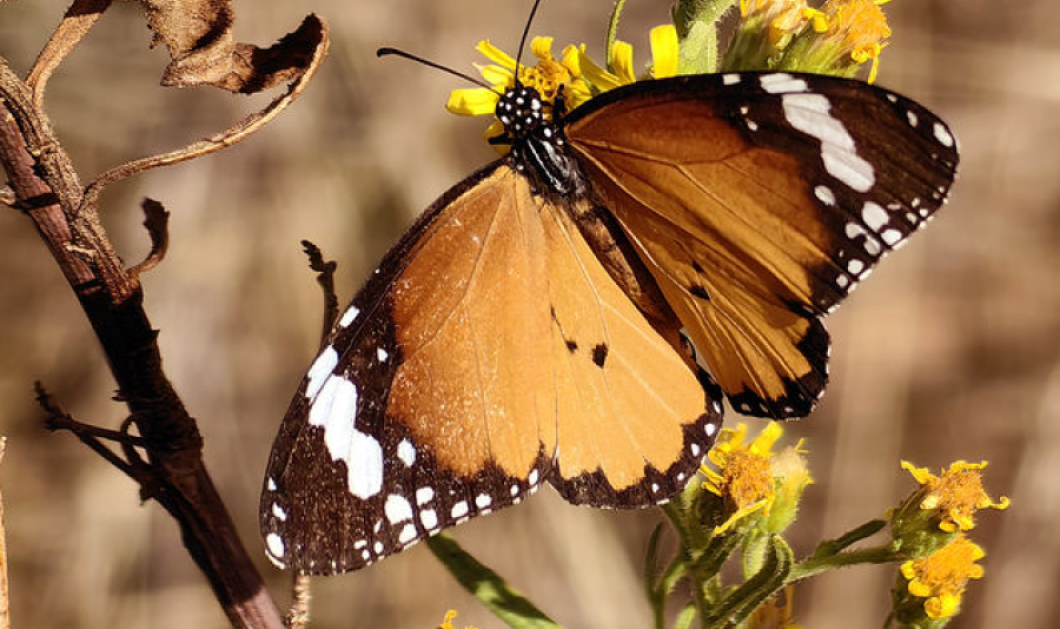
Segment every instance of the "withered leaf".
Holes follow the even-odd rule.
[[[238,93],[253,93],[295,80],[307,70],[319,46],[325,44],[325,30],[321,21],[314,15],[307,16],[299,28],[268,48],[236,42],[231,32],[234,16],[230,0],[139,0],[145,8],[148,25],[154,36],[153,45],[165,45],[172,59],[162,78],[162,84],[168,86],[210,85]]]

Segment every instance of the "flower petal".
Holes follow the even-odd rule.
[[[531,44],[531,52],[540,60],[553,59],[551,49],[554,39],[553,37],[539,36],[532,39]]]
[[[595,64],[582,49],[579,53],[579,66],[585,78],[597,89],[602,92],[616,88],[622,84],[617,76]]]
[[[476,47],[476,50],[495,63],[506,68],[510,71],[514,72],[516,65],[515,60],[509,55],[493,45],[487,40],[481,40]]]
[[[471,116],[494,114],[499,98],[496,92],[483,88],[453,89],[446,105],[447,110],[455,114]]]
[[[650,42],[653,60],[653,76],[657,79],[677,76],[679,56],[679,41],[675,25],[669,24],[653,28],[650,32]]]
[[[612,51],[612,57],[609,61],[612,70],[618,78],[620,84],[630,84],[636,82],[635,72],[633,66],[633,52],[632,45],[628,43],[620,41],[615,41]]]

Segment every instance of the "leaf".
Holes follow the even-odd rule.
[[[447,535],[441,534],[427,539],[427,546],[461,585],[499,618],[514,629],[563,629],[550,619],[527,599],[508,585],[503,578],[462,549],[457,542]]]

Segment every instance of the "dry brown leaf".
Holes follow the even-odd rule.
[[[324,38],[323,25],[315,15],[308,16],[297,30],[287,35],[269,48],[260,48],[251,44],[235,42],[231,32],[234,15],[229,0],[139,0],[145,8],[148,25],[154,36],[154,45],[165,45],[172,59],[163,76],[162,84],[168,86],[212,85],[237,93],[254,93],[295,79],[305,71]]]

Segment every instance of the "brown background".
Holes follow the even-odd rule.
[[[961,627],[1050,627],[1058,616],[1060,420],[1060,8],[1056,1],[901,0],[886,5],[896,36],[884,55],[879,83],[913,96],[945,118],[961,138],[964,159],[951,203],[926,232],[890,261],[828,323],[835,340],[832,387],[813,418],[790,426],[791,436],[808,437],[815,477],[792,540],[799,551],[881,513],[912,487],[899,458],[936,468],[956,459],[989,459],[988,488],[1015,501],[1006,515],[985,514],[974,535],[987,548],[987,579],[972,585]],[[265,1],[236,3],[238,39],[266,44],[291,29],[311,10],[327,18],[334,38],[330,58],[302,100],[259,136],[221,155],[136,178],[104,196],[105,221],[120,252],[134,262],[147,251],[137,205],[145,194],[162,201],[172,213],[170,257],[146,278],[147,309],[160,333],[166,367],[206,436],[207,464],[281,602],[286,577],[266,564],[256,530],[257,495],[270,441],[317,342],[320,298],[297,241],[309,237],[340,263],[341,298],[345,300],[405,225],[436,196],[493,155],[480,141],[483,122],[457,119],[441,108],[455,79],[401,60],[375,60],[378,45],[401,46],[462,69],[479,59],[471,47],[485,36],[512,51],[529,4],[512,0]],[[134,486],[66,435],[46,435],[32,400],[32,382],[39,377],[80,420],[116,426],[122,409],[109,401],[113,386],[90,330],[28,221],[11,211],[0,213],[0,430],[11,439],[0,477],[5,497],[15,627],[221,627],[226,622],[180,543],[175,527],[156,504],[139,506]],[[237,98],[208,89],[165,90],[156,86],[167,55],[146,49],[150,38],[136,3],[118,3],[54,79],[47,101],[61,136],[85,179],[113,164],[205,136],[269,98]],[[646,536],[660,515],[572,509],[547,490],[527,504],[463,526],[456,536],[567,627],[641,628],[651,624],[637,581]],[[446,576],[423,547],[368,570],[316,583],[315,627],[433,627],[450,606],[462,611],[457,624],[502,627]],[[894,569],[880,566],[827,575],[797,590],[797,617],[807,628],[878,627],[885,616]],[[66,6],[55,2],[17,0],[0,6],[0,53],[23,73]],[[610,1],[546,2],[533,32],[554,34],[558,44],[586,41],[598,60]],[[622,28],[645,63],[648,27],[666,21],[667,1],[631,0]]]

